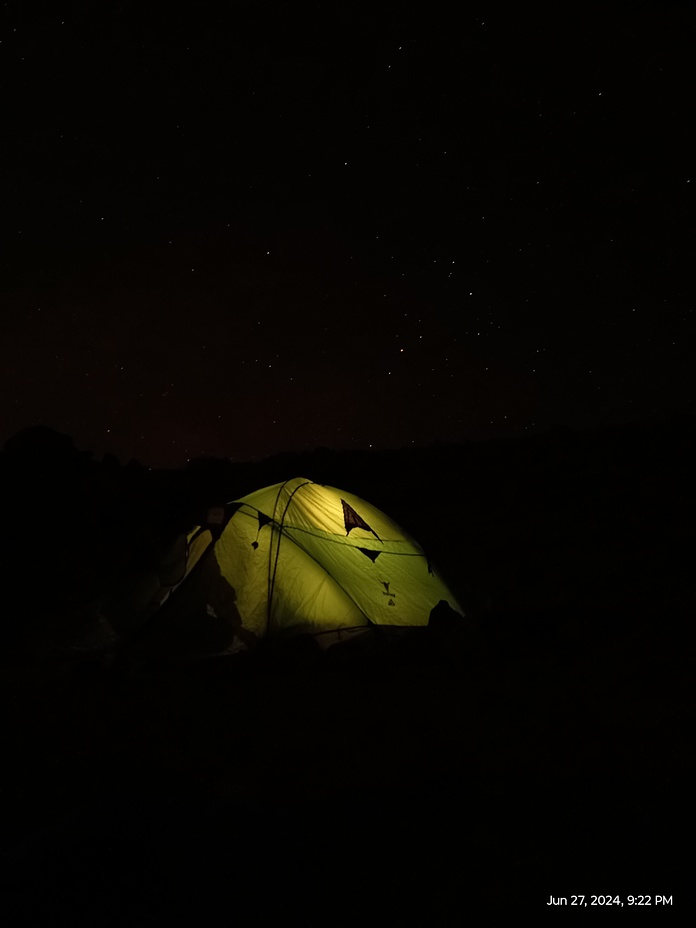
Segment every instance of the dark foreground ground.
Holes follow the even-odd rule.
[[[182,916],[196,924],[217,924],[219,913],[233,912],[237,924],[287,917],[356,923],[374,913],[422,925],[447,924],[471,914],[541,913],[550,895],[669,894],[680,909],[691,906],[693,748],[688,716],[693,682],[685,617],[672,614],[668,643],[656,643],[646,622],[630,638],[609,639],[579,652],[521,645],[501,650],[476,642],[431,643],[423,634],[374,654],[315,654],[312,649],[176,667],[151,665],[132,676],[88,662],[42,686],[12,686],[4,701],[7,717],[3,822],[4,871],[12,886],[5,899],[18,923],[41,924],[60,916],[74,924],[127,925],[165,924]]]
[[[424,461],[418,474],[381,484],[372,500],[387,509],[387,496],[417,486],[421,505],[391,512],[423,540],[424,531],[445,572],[468,596],[472,621],[459,631],[419,630],[400,640],[322,652],[305,640],[251,654],[196,662],[163,662],[155,653],[67,656],[8,653],[3,667],[2,900],[4,923],[124,926],[237,923],[363,924],[375,920],[430,926],[475,922],[506,925],[545,912],[549,897],[619,897],[673,896],[659,922],[693,910],[694,742],[693,436],[679,431],[679,441],[639,438],[643,454],[605,438],[569,445],[568,435],[511,466],[507,450],[474,460],[454,502],[433,486]],[[436,469],[463,467],[444,451]],[[353,489],[369,498],[363,475],[356,473]]]

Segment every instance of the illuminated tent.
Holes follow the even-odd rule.
[[[207,615],[222,620],[229,629],[233,648],[248,646],[262,637],[306,633],[316,634],[371,626],[427,626],[431,610],[444,599],[455,612],[464,613],[435,571],[421,547],[384,513],[352,494],[300,477],[255,492],[228,506],[226,523],[214,541],[210,529],[200,528],[189,536],[191,555],[199,563],[180,591],[191,603],[204,604]]]

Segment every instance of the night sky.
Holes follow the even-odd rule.
[[[44,424],[71,435],[79,448],[153,466],[180,466],[202,454],[243,459],[312,448],[384,448],[527,434],[559,424],[579,428],[694,412],[693,204],[696,181],[693,122],[695,12],[689,4],[635,2],[619,13],[609,5],[463,6],[457,19],[427,3],[114,3],[22,3],[3,4],[0,53],[3,71],[0,290],[0,443],[24,426]]]

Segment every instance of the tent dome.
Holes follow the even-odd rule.
[[[207,613],[232,622],[241,641],[278,634],[319,633],[371,625],[396,626],[426,626],[432,609],[443,599],[457,612],[464,613],[416,541],[380,510],[353,494],[303,478],[297,478],[253,492],[229,505],[230,518],[205,558]]]

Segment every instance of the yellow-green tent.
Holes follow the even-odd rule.
[[[327,632],[369,626],[427,626],[431,610],[444,599],[455,612],[464,613],[436,572],[420,546],[383,512],[353,494],[300,477],[256,491],[228,506],[232,514],[215,542],[207,530],[191,533],[191,553],[199,562],[192,585],[204,594],[206,613],[228,623],[237,646],[246,646],[267,635]]]

